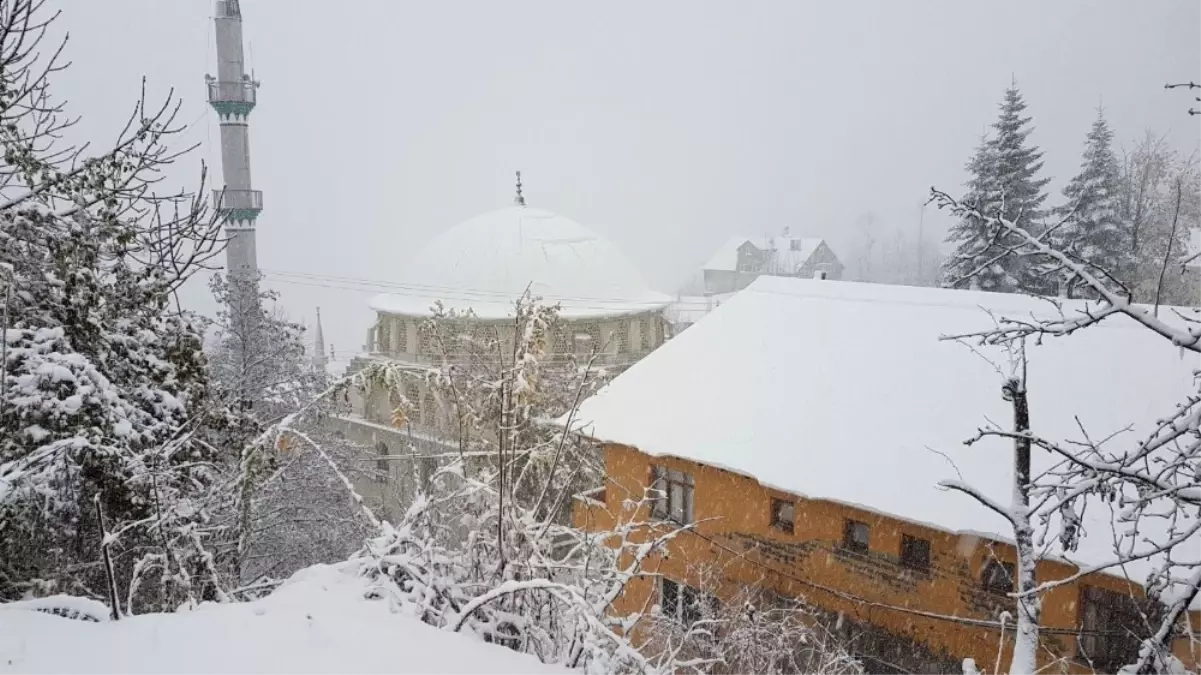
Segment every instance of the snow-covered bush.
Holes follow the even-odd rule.
[[[196,321],[170,305],[174,290],[219,250],[220,223],[206,215],[202,200],[188,195],[155,198],[148,189],[175,156],[167,146],[176,109],[170,100],[157,110],[140,101],[114,147],[91,158],[56,142],[62,130],[73,123],[50,93],[50,79],[62,64],[38,57],[37,46],[47,27],[38,2],[15,0],[0,4],[0,297],[3,301],[3,357],[0,366],[0,599],[62,590],[107,598],[99,552],[102,537],[95,502],[107,514],[109,543],[133,605],[167,606],[217,593],[217,562],[210,551],[209,498],[223,460],[219,446],[204,440],[220,438],[231,419],[212,405]],[[156,572],[161,584],[139,584],[134,578]]]

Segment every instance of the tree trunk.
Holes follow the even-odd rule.
[[[1036,655],[1039,643],[1041,600],[1036,594],[1027,594],[1036,584],[1036,558],[1033,527],[1030,521],[1029,496],[1031,473],[1031,443],[1029,438],[1017,438],[1014,442],[1015,468],[1012,513],[1018,558],[1017,583],[1018,600],[1015,644],[1009,671],[1011,675],[1031,675],[1037,671]],[[1020,434],[1030,431],[1029,412],[1025,376],[1025,358],[1022,354],[1022,378],[1013,378],[1006,387],[1013,406],[1015,431]]]
[[[97,517],[97,522],[101,537],[100,546],[106,579],[106,585],[110,603],[110,616],[115,622],[121,618],[120,613],[119,597],[113,564],[110,552],[110,546],[101,501],[101,496],[98,492],[93,498]]]

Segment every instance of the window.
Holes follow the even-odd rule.
[[[630,352],[630,324],[628,320],[622,320],[616,329],[614,330],[612,338],[616,343],[618,353],[624,354]]]
[[[1091,663],[1097,672],[1116,672],[1123,665],[1134,662],[1137,658],[1142,638],[1146,637],[1146,630],[1138,603],[1128,595],[1088,586],[1080,588],[1081,632],[1077,647],[1079,657]]]
[[[794,532],[795,512],[795,502],[787,500],[775,499],[773,497],[771,504],[771,525],[777,529],[790,533]]]
[[[385,315],[381,315],[376,330],[376,337],[375,352],[389,353],[391,351],[390,336],[390,327],[391,321],[389,317]]]
[[[433,428],[437,426],[436,403],[432,394],[426,393],[423,398],[421,406],[422,418],[422,424],[429,428]]]
[[[600,332],[599,327],[595,324],[582,324],[576,327],[573,337],[574,348],[575,354],[585,356],[593,354],[594,350],[599,351],[603,346],[600,340]]]
[[[648,352],[651,347],[651,324],[649,318],[643,317],[639,323],[640,342],[641,352]]]
[[[387,444],[383,442],[378,442],[376,446],[377,457],[376,464],[376,478],[378,482],[387,483],[389,478],[389,463],[387,457],[390,453]]]
[[[652,465],[651,488],[656,491],[653,495],[652,516],[656,518],[674,521],[683,524],[691,523],[693,519],[693,499],[694,483],[691,475],[684,472]]]
[[[395,351],[398,353],[404,353],[408,351],[407,328],[407,322],[403,319],[398,319],[394,325],[395,335],[394,341],[395,343]]]
[[[902,565],[912,569],[924,571],[929,570],[931,561],[929,540],[902,534],[900,557]]]
[[[981,577],[982,584],[986,590],[994,593],[1005,594],[1012,592],[1014,588],[1014,581],[1015,569],[1014,564],[990,559],[985,565]]]
[[[422,423],[422,409],[419,388],[414,384],[407,384],[405,394],[410,410],[406,410],[407,418],[410,423]]]
[[[663,577],[661,581],[661,588],[660,609],[663,615],[670,617],[689,627],[703,618],[706,610],[713,616],[719,610],[719,603],[716,597],[693,588],[685,584]]]
[[[866,554],[869,550],[869,537],[870,529],[867,524],[856,520],[846,519],[844,523],[843,548],[854,552]]]

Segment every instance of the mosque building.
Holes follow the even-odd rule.
[[[480,214],[442,232],[415,252],[400,268],[393,290],[369,300],[376,319],[366,334],[365,351],[351,366],[352,371],[382,359],[423,370],[455,359],[422,328],[438,304],[448,311],[471,314],[456,320],[456,332],[493,339],[507,355],[513,344],[515,303],[526,294],[540,303],[559,306],[559,325],[549,339],[549,358],[577,355],[612,373],[620,372],[663,344],[668,336],[664,310],[672,298],[651,289],[635,266],[615,244],[588,227],[556,213],[525,204],[518,173],[517,196],[511,206]],[[400,421],[386,391],[363,396],[351,395],[351,413],[343,417],[347,438],[375,447],[380,456],[390,456],[400,448],[412,447],[414,439],[453,441],[436,397],[419,382],[406,383],[405,398],[413,403],[413,410]]]

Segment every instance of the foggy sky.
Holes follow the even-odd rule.
[[[528,203],[576,219],[618,243],[657,289],[672,292],[728,235],[776,233],[787,224],[794,234],[828,237],[836,252],[846,247],[854,220],[870,210],[882,225],[915,224],[931,184],[959,193],[966,163],[1012,76],[1025,95],[1055,193],[1076,171],[1085,134],[1100,102],[1120,141],[1154,127],[1186,154],[1198,146],[1198,119],[1187,116],[1191,95],[1163,90],[1164,82],[1201,80],[1201,4],[1191,0],[968,3],[947,1],[705,2],[443,2],[242,0],[248,64],[263,83],[251,122],[253,186],[264,191],[265,209],[258,222],[259,266],[272,270],[394,281],[405,258],[426,239],[468,217],[512,203],[514,170],[522,170]],[[72,33],[66,55],[75,62],[55,88],[84,119],[76,133],[99,143],[115,136],[146,75],[152,97],[173,88],[185,99],[180,121],[194,124],[181,141],[203,145],[168,177],[177,186],[192,184],[204,159],[219,182],[219,124],[204,102],[203,75],[216,72],[211,2],[203,0],[63,0],[60,27]],[[311,321],[314,306],[321,305],[327,339],[343,351],[359,348],[372,318],[365,301],[373,292],[272,282],[293,318]],[[200,283],[184,297],[196,309],[212,309]],[[946,218],[927,212],[926,234],[939,239]]]

